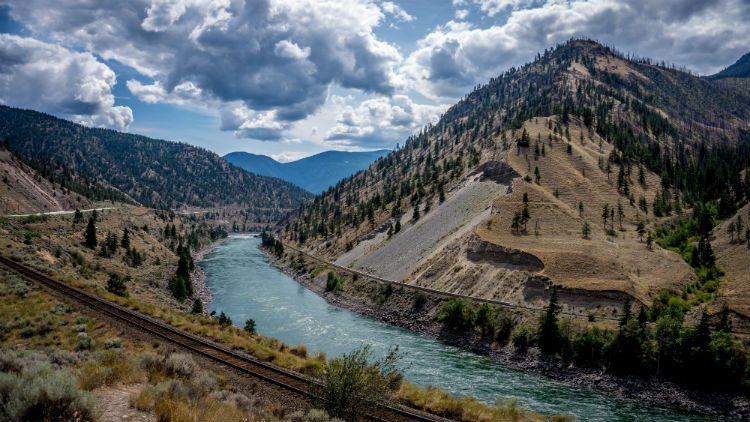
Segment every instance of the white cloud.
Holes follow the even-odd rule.
[[[69,117],[86,124],[126,130],[134,118],[129,107],[114,106],[114,96],[111,91],[116,82],[115,73],[89,53],[83,53],[72,51],[57,45],[45,43],[34,39],[7,34],[0,34],[0,100],[7,105],[35,109]]]
[[[459,20],[463,20],[464,19],[468,16],[469,12],[468,10],[464,9],[457,9],[454,15],[455,19]]]
[[[332,0],[324,2],[309,0],[291,2],[279,0],[168,0],[100,1],[94,6],[85,2],[61,5],[53,0],[31,0],[11,4],[10,15],[34,33],[59,43],[85,49],[106,59],[112,59],[132,67],[142,74],[154,78],[156,82],[147,84],[129,80],[128,88],[143,101],[199,105],[210,109],[225,108],[238,102],[256,114],[243,113],[250,119],[233,127],[241,137],[257,133],[270,140],[270,133],[313,114],[325,101],[329,87],[334,84],[347,88],[388,95],[394,93],[398,81],[393,68],[403,59],[395,47],[376,38],[372,30],[382,23],[386,12],[405,22],[414,18],[393,3],[387,2],[381,6],[370,0]],[[266,133],[259,125],[268,125]]]
[[[285,151],[280,153],[270,155],[273,159],[279,162],[284,163],[296,161],[310,156],[314,154],[307,152],[289,151]]]
[[[745,18],[750,12],[750,3],[742,0],[721,0],[715,3],[680,0],[657,2],[642,0],[625,2],[613,0],[552,0],[524,9],[531,2],[493,0],[482,3],[482,9],[492,16],[497,12],[489,6],[514,8],[504,24],[481,28],[464,21],[452,21],[438,27],[417,43],[417,48],[402,63],[400,73],[409,87],[432,99],[455,99],[464,94],[478,83],[483,83],[510,67],[520,65],[533,59],[538,52],[574,37],[589,37],[615,46],[620,50],[671,62],[691,65],[694,70],[705,73],[713,72],[732,62],[747,50],[746,35],[750,29],[750,22]]]
[[[437,121],[441,113],[446,109],[448,105],[424,105],[415,103],[406,95],[395,95],[391,97],[381,97],[363,101],[357,107],[344,106],[337,119],[337,124],[329,130],[326,137],[326,141],[340,141],[344,144],[354,144],[373,147],[389,146],[415,132],[428,123]]]
[[[310,47],[301,48],[296,44],[287,40],[282,40],[277,42],[274,49],[275,54],[282,57],[299,60],[306,59],[310,54]]]
[[[531,5],[534,1],[530,0],[473,0],[475,4],[479,5],[481,10],[486,13],[491,17],[507,9],[511,9],[516,10],[520,8],[524,8]]]
[[[414,20],[415,18],[402,9],[401,7],[394,3],[389,1],[381,2],[381,7],[384,12],[403,22],[409,22]]]

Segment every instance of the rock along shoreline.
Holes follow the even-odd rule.
[[[460,333],[443,328],[428,311],[412,309],[412,292],[405,293],[408,297],[399,299],[396,294],[382,304],[375,303],[367,294],[353,295],[346,291],[337,295],[325,290],[325,279],[315,280],[308,273],[299,271],[279,259],[260,246],[271,264],[302,285],[323,298],[332,305],[423,335],[429,336],[447,344],[489,357],[496,362],[518,370],[530,372],[573,385],[613,394],[654,406],[671,408],[686,412],[726,417],[750,422],[750,398],[741,395],[692,389],[669,381],[649,379],[638,376],[619,377],[605,372],[600,368],[578,367],[555,356],[544,355],[535,347],[524,353],[517,352],[510,342],[501,346],[476,334]],[[357,283],[377,285],[377,282],[361,280]]]

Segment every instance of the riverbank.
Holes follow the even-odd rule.
[[[211,291],[206,284],[206,276],[204,270],[199,264],[202,260],[218,246],[230,238],[226,237],[215,242],[209,243],[193,254],[194,269],[190,276],[191,281],[193,286],[194,296],[200,299],[203,304],[204,308],[213,300],[213,297]]]
[[[326,271],[317,271],[316,277],[311,277],[308,272],[313,265],[301,271],[267,253],[270,263],[305,287],[325,299],[328,303],[389,324],[407,329],[413,332],[434,338],[445,343],[486,356],[497,362],[512,368],[538,374],[573,385],[607,392],[654,406],[674,408],[698,413],[750,420],[750,400],[744,396],[695,390],[666,381],[632,377],[619,377],[606,373],[601,368],[583,368],[574,366],[558,357],[541,354],[537,348],[521,354],[509,343],[502,345],[493,342],[477,334],[461,333],[445,329],[434,317],[442,301],[442,297],[425,294],[402,288],[386,289],[384,284],[363,278],[345,280],[343,291],[339,294],[326,291]],[[421,295],[420,300],[415,300],[416,295]]]

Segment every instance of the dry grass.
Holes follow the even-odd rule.
[[[741,216],[743,220],[743,226],[747,227],[750,222],[750,204],[747,204],[733,216],[714,229],[713,233],[715,237],[711,242],[719,265],[725,273],[719,286],[719,290],[722,298],[713,302],[710,306],[711,312],[717,312],[725,302],[732,310],[750,319],[750,311],[748,307],[748,298],[750,298],[750,249],[747,242],[731,242],[727,229],[729,224],[737,221],[737,217]],[[735,233],[734,239],[738,238]],[[742,235],[744,239],[744,228]]]
[[[456,420],[471,422],[506,421],[541,421],[546,419],[542,416],[518,407],[514,401],[505,402],[501,400],[492,406],[479,402],[476,398],[464,397],[460,398],[452,396],[441,388],[429,386],[425,389],[407,383],[403,383],[397,395],[401,399],[413,407],[426,410],[437,415]]]
[[[570,127],[572,154],[566,152],[567,140],[563,137],[554,135],[547,126],[547,117],[526,122],[525,127],[532,141],[532,146],[528,151],[512,149],[508,154],[508,162],[519,174],[534,176],[534,169],[539,167],[540,183],[518,180],[514,181],[512,194],[498,198],[494,204],[494,211],[490,220],[480,225],[477,232],[484,240],[530,253],[540,258],[546,267],[538,273],[551,278],[555,284],[593,290],[619,290],[627,293],[644,303],[649,303],[654,296],[664,289],[671,288],[678,291],[694,280],[693,270],[676,254],[656,247],[650,252],[635,231],[639,220],[652,223],[658,220],[653,214],[644,212],[638,208],[638,198],[645,196],[650,207],[659,188],[659,178],[646,170],[645,185],[637,182],[638,167],[632,167],[630,189],[636,201],[631,206],[628,197],[617,192],[616,186],[619,167],[613,164],[608,181],[607,172],[600,169],[599,160],[605,165],[612,147],[604,142],[600,151],[598,136],[590,133],[579,122],[573,122]],[[523,194],[528,194],[531,218],[526,233],[514,233],[510,228],[513,214],[523,208]],[[623,207],[622,230],[615,210],[614,235],[608,234],[602,222],[602,210],[606,203],[617,210],[618,201]],[[535,159],[533,147],[538,135],[545,146],[545,155]],[[582,239],[581,231],[584,221],[588,221],[591,228],[589,239]],[[578,205],[582,202],[584,206],[583,216],[579,215]],[[550,134],[553,138],[551,147],[549,142]],[[581,132],[585,140],[581,143]]]

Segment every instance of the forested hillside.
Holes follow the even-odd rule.
[[[733,64],[727,67],[721,71],[715,74],[704,77],[709,80],[715,80],[727,78],[746,78],[750,77],[750,53],[746,53]]]
[[[482,85],[446,112],[440,121],[405,141],[403,146],[351,178],[346,179],[308,203],[281,230],[286,239],[320,255],[371,273],[456,292],[517,301],[545,300],[546,282],[567,288],[568,303],[590,307],[622,303],[624,295],[647,306],[664,290],[683,298],[686,307],[713,301],[723,294],[739,298],[734,309],[747,317],[747,306],[739,305],[746,289],[720,282],[722,272],[709,253],[715,225],[733,216],[750,196],[747,168],[750,164],[750,93],[731,85],[714,83],[646,59],[627,57],[593,41],[575,40],[539,54],[534,62],[512,69]],[[503,260],[501,251],[511,257],[529,255],[535,259]],[[495,178],[498,188],[486,182]],[[443,229],[443,236],[429,235]]]
[[[7,139],[10,149],[20,152],[30,160],[59,173],[72,172],[85,179],[111,186],[146,206],[177,208],[182,206],[211,207],[235,205],[250,212],[266,213],[270,210],[281,210],[294,208],[310,197],[307,192],[282,180],[254,175],[231,165],[212,152],[183,143],[172,142],[104,129],[86,127],[39,112],[0,106],[0,137]]]

